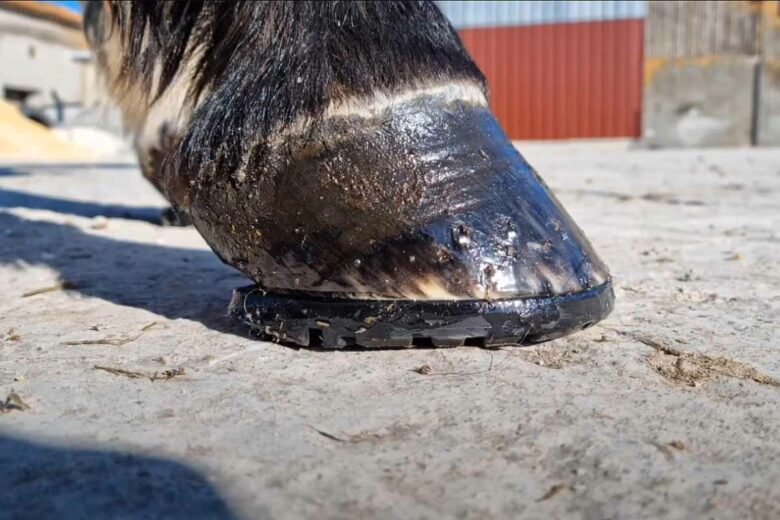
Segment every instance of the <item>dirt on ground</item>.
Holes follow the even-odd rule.
[[[34,162],[49,161],[69,161],[90,160],[94,155],[88,148],[72,144],[60,138],[56,133],[45,126],[24,116],[16,106],[0,99],[0,161],[30,161]]]
[[[519,145],[610,265],[616,288],[616,310],[605,322],[561,340],[532,347],[319,351],[259,341],[225,315],[232,288],[250,283],[218,260],[192,228],[165,228],[152,224],[164,203],[133,167],[53,164],[0,167],[0,453],[0,511],[11,517],[105,517],[368,518],[780,518],[780,359],[777,324],[780,319],[780,149],[668,151],[633,150],[616,143]]]

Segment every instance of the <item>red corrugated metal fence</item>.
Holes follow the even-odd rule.
[[[639,19],[616,20],[465,29],[460,31],[463,42],[487,77],[491,95],[491,105],[504,129],[511,139],[546,139],[612,137],[639,137],[641,130],[643,55],[643,20]]]

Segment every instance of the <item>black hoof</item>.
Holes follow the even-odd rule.
[[[389,300],[366,301],[267,295],[253,286],[235,289],[229,313],[262,335],[303,346],[329,348],[357,347],[372,348],[401,347],[431,347],[525,345],[548,341],[591,326],[608,315],[613,308],[614,294],[610,282],[586,291],[569,295],[521,298],[491,301],[480,300],[432,301]]]
[[[180,179],[193,223],[225,262],[243,271],[258,283],[256,292],[244,288],[235,294],[231,313],[258,331],[301,345],[319,344],[333,348],[351,345],[368,347],[391,346],[527,343],[557,338],[601,319],[611,311],[613,298],[609,273],[583,234],[534,171],[509,142],[487,107],[432,97],[425,97],[392,106],[371,117],[333,117],[322,122],[312,138],[296,140],[297,149],[279,151],[272,159],[256,165],[251,162],[228,182],[210,178]]]

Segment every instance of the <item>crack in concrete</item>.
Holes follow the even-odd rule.
[[[696,386],[700,383],[711,380],[721,376],[744,380],[751,380],[757,383],[780,388],[780,381],[746,364],[724,357],[717,357],[695,352],[685,352],[661,343],[652,338],[635,334],[629,332],[614,330],[619,334],[630,338],[654,349],[656,353],[648,358],[648,363],[654,371],[672,382],[689,386]]]

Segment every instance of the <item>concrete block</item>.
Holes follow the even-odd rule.
[[[761,145],[776,146],[780,145],[780,60],[774,60],[763,63],[759,72],[759,88],[757,114],[757,134],[756,144]]]
[[[643,118],[643,139],[648,146],[665,147],[744,146],[751,144],[754,124],[754,105],[757,62],[755,57],[733,56],[713,56],[704,58],[670,59],[658,62],[646,69]]]

